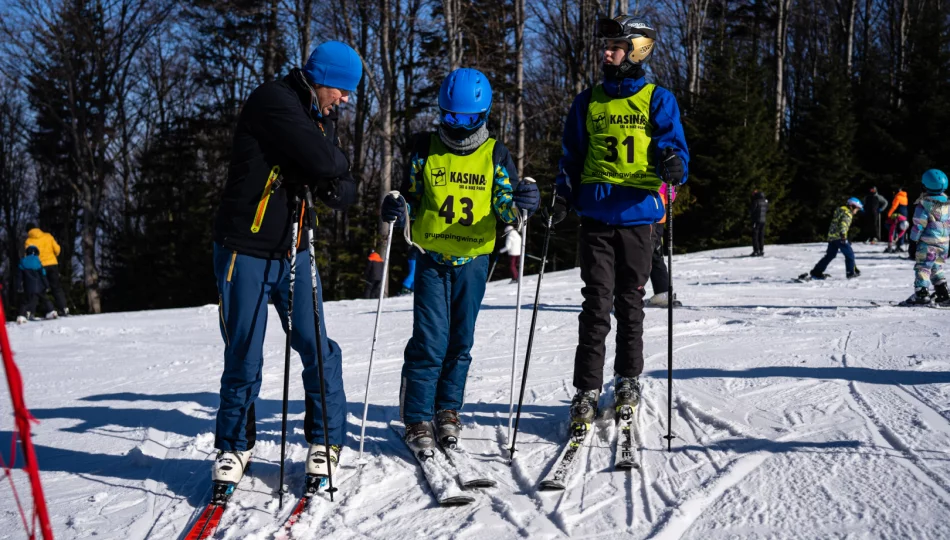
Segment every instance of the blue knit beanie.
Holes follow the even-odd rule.
[[[355,92],[362,75],[362,62],[356,51],[346,44],[338,41],[328,41],[318,46],[313,52],[302,70],[310,83]]]

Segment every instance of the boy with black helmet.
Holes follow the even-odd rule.
[[[915,293],[904,302],[909,305],[928,305],[935,302],[942,307],[950,307],[950,295],[942,267],[946,258],[950,241],[950,205],[945,191],[948,185],[948,179],[945,173],[936,169],[930,169],[921,176],[924,192],[917,201],[909,237],[917,243],[915,271]],[[931,297],[928,289],[932,281],[936,293]]]
[[[533,182],[520,181],[508,148],[489,136],[486,124],[492,102],[492,88],[486,76],[476,69],[462,68],[451,72],[441,84],[439,96],[440,124],[437,133],[423,133],[414,138],[402,191],[405,196],[385,196],[381,211],[383,220],[411,230],[411,240],[420,252],[416,262],[413,334],[405,349],[400,400],[408,445],[420,456],[433,455],[436,438],[431,422],[435,418],[438,441],[450,448],[458,443],[461,427],[457,412],[462,408],[477,315],[485,291],[489,255],[494,249],[497,220],[516,225],[523,210],[532,215],[539,205],[539,190]]]
[[[850,197],[845,204],[836,210],[830,226],[827,238],[828,244],[826,254],[809,273],[802,274],[798,277],[798,281],[807,281],[811,279],[824,279],[828,276],[824,273],[827,267],[836,256],[839,251],[845,256],[846,276],[849,279],[860,276],[860,271],[855,264],[854,253],[848,240],[848,235],[853,216],[863,209],[863,203],[855,197]]]
[[[653,237],[663,231],[655,225],[665,214],[658,191],[663,180],[676,187],[686,181],[689,156],[677,101],[667,89],[646,82],[644,67],[655,50],[656,31],[647,22],[622,14],[614,19],[600,19],[597,24],[597,36],[604,41],[604,82],[577,95],[567,118],[563,138],[564,151],[556,184],[560,204],[574,208],[581,218],[580,251],[583,303],[579,324],[579,342],[575,353],[574,384],[577,390],[570,409],[573,434],[585,433],[596,413],[605,362],[605,341],[610,328],[611,307],[617,318],[617,344],[614,368],[616,407],[637,405],[640,393],[638,377],[643,372],[643,308],[644,286],[650,275]]]

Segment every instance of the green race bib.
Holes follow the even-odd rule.
[[[581,179],[581,183],[609,183],[657,191],[662,182],[655,170],[652,143],[652,125],[650,121],[650,103],[655,84],[646,84],[638,93],[626,98],[612,98],[605,93],[602,84],[593,89],[586,120],[586,128],[589,135],[589,145]]]
[[[492,195],[494,168],[492,157],[495,140],[490,138],[471,154],[462,156],[451,153],[436,134],[432,134],[430,141],[429,153],[423,173],[423,196],[411,229],[413,241],[428,251],[456,257],[472,257],[491,253],[494,247],[496,232],[496,220],[492,211]]]

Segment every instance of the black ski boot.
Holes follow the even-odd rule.
[[[950,291],[948,291],[948,286],[946,282],[939,283],[934,285],[935,291],[933,298],[934,302],[940,307],[950,307]]]
[[[580,438],[584,437],[591,426],[598,412],[599,390],[590,390],[586,391],[578,390],[572,401],[570,412],[571,418],[571,437]]]
[[[614,393],[615,401],[615,409],[618,419],[628,420],[632,417],[635,410],[639,403],[641,394],[641,387],[637,377],[617,377],[615,381],[615,389]]]
[[[855,266],[852,273],[847,274],[846,277],[849,279],[860,277],[861,273],[857,266]]]
[[[928,289],[922,287],[917,289],[915,293],[902,303],[902,305],[911,306],[926,306],[932,304],[933,300],[930,295]]]
[[[420,461],[424,461],[434,456],[436,451],[436,442],[430,422],[418,422],[406,426],[405,442],[416,455]]]
[[[453,410],[441,410],[436,413],[436,429],[439,442],[444,448],[455,449],[460,439],[461,425],[457,411]]]

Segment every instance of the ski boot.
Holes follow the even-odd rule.
[[[855,278],[860,277],[861,273],[861,271],[855,266],[852,273],[850,273],[846,275],[847,279],[851,279]]]
[[[27,316],[19,315],[16,320],[17,324],[24,324],[28,322]]]
[[[233,486],[240,482],[248,466],[252,451],[251,450],[239,451],[219,451],[213,465],[212,478],[214,484],[223,484]]]
[[[306,475],[309,477],[328,477],[331,472],[335,473],[338,467],[339,459],[341,448],[339,445],[331,445],[328,459],[325,445],[313,443],[309,448],[306,469]]]
[[[906,251],[902,245],[898,245],[895,249],[894,252],[897,253],[902,253],[906,252]]]
[[[950,290],[949,292],[947,282],[943,282],[934,286],[935,290],[933,297],[934,302],[941,308],[950,308]]]
[[[441,410],[436,413],[436,429],[439,442],[444,448],[455,449],[460,439],[460,434],[462,427],[457,411],[453,410]]]
[[[58,317],[58,313],[54,310],[46,314],[45,319],[50,320],[59,318]]]
[[[614,395],[615,399],[615,409],[617,418],[625,421],[631,419],[640,400],[641,392],[641,387],[637,377],[617,377],[615,381]]]
[[[931,297],[927,288],[922,287],[915,290],[917,291],[901,304],[907,306],[927,306],[932,304],[933,300]]]
[[[895,251],[893,247],[889,244],[887,248],[886,247],[883,253],[887,254],[894,253],[895,253]]]
[[[436,444],[431,422],[418,422],[406,426],[405,441],[420,461],[424,461],[435,456],[436,449]]]
[[[572,438],[583,438],[591,426],[598,412],[599,390],[590,390],[586,391],[578,390],[572,400],[570,412],[571,418],[571,422],[570,429]]]

